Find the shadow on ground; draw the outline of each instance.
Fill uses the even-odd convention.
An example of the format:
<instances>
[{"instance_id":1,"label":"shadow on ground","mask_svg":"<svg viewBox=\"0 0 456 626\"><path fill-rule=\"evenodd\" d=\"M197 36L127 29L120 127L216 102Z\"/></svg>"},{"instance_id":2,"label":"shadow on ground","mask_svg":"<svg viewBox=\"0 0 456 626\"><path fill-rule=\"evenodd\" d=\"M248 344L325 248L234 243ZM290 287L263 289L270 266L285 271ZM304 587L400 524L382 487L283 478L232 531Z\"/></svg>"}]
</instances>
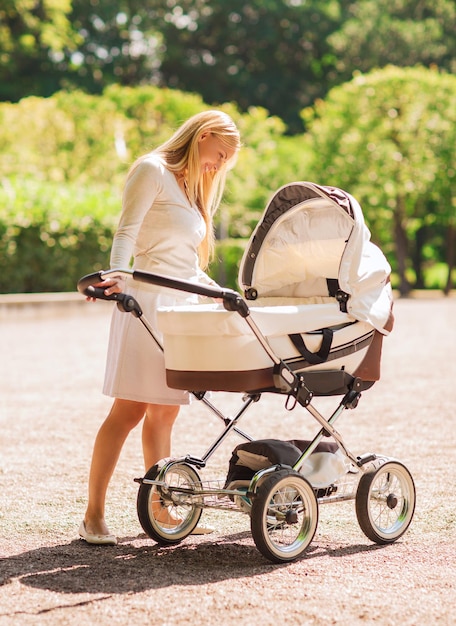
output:
<instances>
[{"instance_id":1,"label":"shadow on ground","mask_svg":"<svg viewBox=\"0 0 456 626\"><path fill-rule=\"evenodd\" d=\"M248 532L229 536L216 543L211 542L183 544L176 546L162 547L151 543L143 536L122 538L116 547L102 546L90 546L79 539L66 544L29 551L1 560L0 585L5 585L16 579L23 585L59 593L124 594L162 588L174 585L204 585L224 580L260 575L290 564L277 565L266 560L253 545L249 546L242 543L249 536ZM338 557L381 549L381 546L364 544L344 547L331 550L325 547L311 545L300 560L310 560L325 556Z\"/></svg>"}]
</instances>

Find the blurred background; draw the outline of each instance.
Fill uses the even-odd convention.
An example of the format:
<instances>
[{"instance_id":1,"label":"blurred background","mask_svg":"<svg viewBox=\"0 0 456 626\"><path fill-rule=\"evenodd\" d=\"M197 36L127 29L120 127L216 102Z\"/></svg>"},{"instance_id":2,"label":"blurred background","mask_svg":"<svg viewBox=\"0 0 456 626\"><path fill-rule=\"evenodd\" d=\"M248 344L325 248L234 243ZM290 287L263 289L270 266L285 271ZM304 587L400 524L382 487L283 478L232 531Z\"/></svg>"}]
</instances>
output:
<instances>
[{"instance_id":1,"label":"blurred background","mask_svg":"<svg viewBox=\"0 0 456 626\"><path fill-rule=\"evenodd\" d=\"M78 277L108 266L111 240L120 212L120 197L127 170L134 158L158 145L189 116L205 108L223 108L234 118L242 134L243 148L235 170L230 173L223 205L216 218L217 254L210 273L221 283L237 289L237 267L247 240L274 191L285 183L300 180L344 188L359 200L374 242L381 246L393 268L393 285L403 297L417 289L436 289L447 294L455 287L456 207L456 6L454 0L207 0L0 0L0 293L60 292L75 291Z\"/></svg>"}]
</instances>

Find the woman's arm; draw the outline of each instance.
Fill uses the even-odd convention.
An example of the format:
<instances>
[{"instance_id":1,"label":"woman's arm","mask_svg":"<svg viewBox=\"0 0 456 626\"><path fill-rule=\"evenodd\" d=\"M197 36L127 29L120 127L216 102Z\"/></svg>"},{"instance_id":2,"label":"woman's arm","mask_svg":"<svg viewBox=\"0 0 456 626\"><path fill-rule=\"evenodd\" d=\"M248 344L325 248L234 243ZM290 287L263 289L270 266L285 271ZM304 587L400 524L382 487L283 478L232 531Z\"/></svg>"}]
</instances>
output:
<instances>
[{"instance_id":1,"label":"woman's arm","mask_svg":"<svg viewBox=\"0 0 456 626\"><path fill-rule=\"evenodd\" d=\"M129 267L139 233L145 217L160 190L162 174L159 169L159 165L149 160L144 160L136 167L128 178L125 187L122 200L122 211L117 230L114 236L110 260L110 265L112 269Z\"/></svg>"},{"instance_id":2,"label":"woman's arm","mask_svg":"<svg viewBox=\"0 0 456 626\"><path fill-rule=\"evenodd\" d=\"M122 211L117 229L113 239L110 258L110 269L125 269L129 267L139 233L146 214L152 205L158 193L162 176L158 164L148 160L144 160L134 169L127 179L122 199ZM125 277L121 276L112 278L93 286L98 287L105 287L105 295L123 292L125 285ZM86 300L96 300L88 296Z\"/></svg>"}]
</instances>

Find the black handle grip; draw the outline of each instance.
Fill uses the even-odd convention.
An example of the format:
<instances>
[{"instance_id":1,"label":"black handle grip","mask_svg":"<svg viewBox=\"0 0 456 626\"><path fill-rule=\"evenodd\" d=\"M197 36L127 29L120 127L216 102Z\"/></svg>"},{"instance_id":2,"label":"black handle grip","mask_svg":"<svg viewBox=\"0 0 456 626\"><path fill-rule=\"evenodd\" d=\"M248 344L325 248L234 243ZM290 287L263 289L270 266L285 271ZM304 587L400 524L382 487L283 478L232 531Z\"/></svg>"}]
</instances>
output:
<instances>
[{"instance_id":1,"label":"black handle grip","mask_svg":"<svg viewBox=\"0 0 456 626\"><path fill-rule=\"evenodd\" d=\"M217 299L222 299L225 309L232 311L237 311L241 316L246 317L250 314L249 307L243 298L235 291L231 289L216 287L181 279L177 279L169 276L155 274L138 270L128 272L132 275L134 280L186 292ZM115 301L121 301L125 294L114 293L106 297L103 287L94 287L97 283L101 283L108 275L117 271L121 272L124 270L98 271L84 276L78 281L78 288L79 292L86 296L99 299Z\"/></svg>"},{"instance_id":2,"label":"black handle grip","mask_svg":"<svg viewBox=\"0 0 456 626\"><path fill-rule=\"evenodd\" d=\"M93 298L112 301L117 301L122 294L116 293L109 295L104 294L105 289L101 287L92 286L103 281L102 272L97 272L83 276L78 282L77 288L79 292L86 296Z\"/></svg>"}]
</instances>

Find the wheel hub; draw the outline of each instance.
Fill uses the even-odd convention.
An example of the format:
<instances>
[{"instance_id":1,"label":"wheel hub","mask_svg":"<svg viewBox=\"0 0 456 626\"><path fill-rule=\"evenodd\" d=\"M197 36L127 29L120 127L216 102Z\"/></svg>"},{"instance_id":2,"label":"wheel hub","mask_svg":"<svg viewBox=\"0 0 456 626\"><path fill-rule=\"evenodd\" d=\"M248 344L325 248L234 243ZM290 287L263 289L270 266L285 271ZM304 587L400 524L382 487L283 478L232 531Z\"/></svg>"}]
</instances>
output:
<instances>
[{"instance_id":1,"label":"wheel hub","mask_svg":"<svg viewBox=\"0 0 456 626\"><path fill-rule=\"evenodd\" d=\"M288 525L296 524L298 521L298 515L296 511L292 510L288 510L285 517L285 520Z\"/></svg>"},{"instance_id":2,"label":"wheel hub","mask_svg":"<svg viewBox=\"0 0 456 626\"><path fill-rule=\"evenodd\" d=\"M392 510L392 509L396 508L396 507L398 503L398 499L393 492L387 496L386 504L387 503L388 508Z\"/></svg>"}]
</instances>

